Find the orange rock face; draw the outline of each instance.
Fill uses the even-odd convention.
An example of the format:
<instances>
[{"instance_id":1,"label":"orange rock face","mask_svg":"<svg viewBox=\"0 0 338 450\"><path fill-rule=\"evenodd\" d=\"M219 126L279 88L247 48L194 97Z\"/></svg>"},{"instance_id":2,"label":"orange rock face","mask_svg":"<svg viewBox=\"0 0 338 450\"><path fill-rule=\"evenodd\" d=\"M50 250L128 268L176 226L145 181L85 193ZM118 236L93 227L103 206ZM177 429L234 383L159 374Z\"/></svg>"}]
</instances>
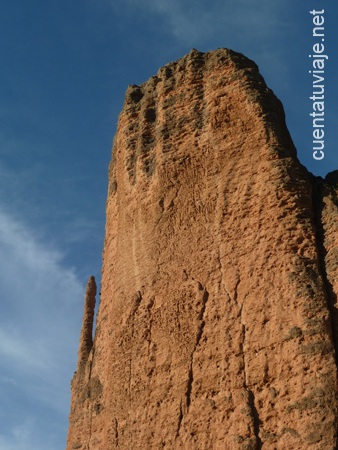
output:
<instances>
[{"instance_id":1,"label":"orange rock face","mask_svg":"<svg viewBox=\"0 0 338 450\"><path fill-rule=\"evenodd\" d=\"M115 139L110 173L101 293L94 344L88 347L88 312L86 308L80 348L78 368L72 383L72 402L67 450L212 450L335 449L337 444L337 371L334 343L337 339L338 241L336 176L326 182L314 178L299 162L285 123L282 105L267 87L255 64L241 55L225 49L203 54L194 50L178 61L165 66L145 84L128 88Z\"/></svg>"}]
</instances>

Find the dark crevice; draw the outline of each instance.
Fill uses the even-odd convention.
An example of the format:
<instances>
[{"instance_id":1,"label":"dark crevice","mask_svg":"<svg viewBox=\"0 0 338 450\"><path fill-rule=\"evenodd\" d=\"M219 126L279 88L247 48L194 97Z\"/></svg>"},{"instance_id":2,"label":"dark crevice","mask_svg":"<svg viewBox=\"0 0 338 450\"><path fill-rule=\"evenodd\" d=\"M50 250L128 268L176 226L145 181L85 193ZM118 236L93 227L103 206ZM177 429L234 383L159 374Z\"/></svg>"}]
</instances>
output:
<instances>
[{"instance_id":1,"label":"dark crevice","mask_svg":"<svg viewBox=\"0 0 338 450\"><path fill-rule=\"evenodd\" d=\"M204 317L206 306L209 296L209 294L207 290L199 283L200 290L204 290L202 300L202 306L198 319L202 321L201 322L197 335L196 341L195 350L199 344L201 337L202 336L205 324Z\"/></svg>"},{"instance_id":2,"label":"dark crevice","mask_svg":"<svg viewBox=\"0 0 338 450\"><path fill-rule=\"evenodd\" d=\"M314 220L316 236L316 242L319 264L319 269L321 277L322 278L326 296L328 308L330 313L332 338L335 351L335 361L338 368L338 311L335 305L338 296L334 292L333 287L328 278L326 266L326 259L327 251L324 244L325 236L322 220L322 216L324 207L324 201L323 201L325 190L329 188L320 177L314 179L313 188L313 200Z\"/></svg>"},{"instance_id":3,"label":"dark crevice","mask_svg":"<svg viewBox=\"0 0 338 450\"><path fill-rule=\"evenodd\" d=\"M250 406L253 418L254 433L256 438L256 450L260 450L262 447L262 442L259 436L259 432L260 426L262 422L259 417L259 416L255 403L255 398L254 393L250 390L248 388L248 394L249 406Z\"/></svg>"},{"instance_id":4,"label":"dark crevice","mask_svg":"<svg viewBox=\"0 0 338 450\"><path fill-rule=\"evenodd\" d=\"M115 417L115 443L117 448L119 448L119 432L118 428L119 424L118 425L118 421Z\"/></svg>"},{"instance_id":5,"label":"dark crevice","mask_svg":"<svg viewBox=\"0 0 338 450\"><path fill-rule=\"evenodd\" d=\"M187 387L186 396L186 404L187 408L189 408L191 401L191 394L193 382L193 366L192 368L193 363L191 360L188 373Z\"/></svg>"},{"instance_id":6,"label":"dark crevice","mask_svg":"<svg viewBox=\"0 0 338 450\"><path fill-rule=\"evenodd\" d=\"M176 439L179 436L182 422L183 418L182 403L181 401L180 403L180 407L178 421L177 429L176 434Z\"/></svg>"},{"instance_id":7,"label":"dark crevice","mask_svg":"<svg viewBox=\"0 0 338 450\"><path fill-rule=\"evenodd\" d=\"M234 289L234 300L238 305L238 287L241 281L240 277L238 276Z\"/></svg>"}]
</instances>

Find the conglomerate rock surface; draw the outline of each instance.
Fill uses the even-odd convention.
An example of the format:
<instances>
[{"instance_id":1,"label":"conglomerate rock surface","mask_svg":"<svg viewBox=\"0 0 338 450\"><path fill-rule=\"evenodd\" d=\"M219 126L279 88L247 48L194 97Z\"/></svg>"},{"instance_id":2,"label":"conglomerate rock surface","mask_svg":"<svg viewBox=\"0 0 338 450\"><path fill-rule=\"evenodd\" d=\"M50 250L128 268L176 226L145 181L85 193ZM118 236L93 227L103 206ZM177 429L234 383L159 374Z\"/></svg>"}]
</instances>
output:
<instances>
[{"instance_id":1,"label":"conglomerate rock surface","mask_svg":"<svg viewBox=\"0 0 338 450\"><path fill-rule=\"evenodd\" d=\"M337 444L337 371L334 345L338 340L337 319L338 265L338 202L337 173L330 174L326 181L312 176L299 162L285 123L282 105L265 83L255 64L242 55L225 49L206 53L193 50L183 58L162 68L146 83L128 88L115 139L109 174L109 188L100 303L94 342L88 336L93 301L88 301L88 292L93 293L93 278L87 292L78 367L72 382L72 400L67 450L172 450L335 449Z\"/></svg>"}]
</instances>

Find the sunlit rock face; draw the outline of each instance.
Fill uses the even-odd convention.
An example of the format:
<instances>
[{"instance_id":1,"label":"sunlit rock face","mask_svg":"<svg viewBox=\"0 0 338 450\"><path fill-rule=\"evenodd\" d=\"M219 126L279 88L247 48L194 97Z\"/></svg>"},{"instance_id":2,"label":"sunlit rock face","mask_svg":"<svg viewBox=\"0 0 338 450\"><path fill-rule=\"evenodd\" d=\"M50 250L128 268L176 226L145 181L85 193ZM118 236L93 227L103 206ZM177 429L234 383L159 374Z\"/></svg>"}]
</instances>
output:
<instances>
[{"instance_id":1,"label":"sunlit rock face","mask_svg":"<svg viewBox=\"0 0 338 450\"><path fill-rule=\"evenodd\" d=\"M133 85L128 88L114 143L110 168L101 292L94 342L91 342L93 301L86 294L84 321L81 335L78 366L72 382L72 400L67 450L166 450L336 449L337 371L335 356L337 338L338 244L338 201L337 174L331 174L326 181L313 177L299 162L285 123L282 105L265 83L254 62L231 50L220 49L206 54L193 50L181 59L162 67L155 76L140 86Z\"/></svg>"}]
</instances>

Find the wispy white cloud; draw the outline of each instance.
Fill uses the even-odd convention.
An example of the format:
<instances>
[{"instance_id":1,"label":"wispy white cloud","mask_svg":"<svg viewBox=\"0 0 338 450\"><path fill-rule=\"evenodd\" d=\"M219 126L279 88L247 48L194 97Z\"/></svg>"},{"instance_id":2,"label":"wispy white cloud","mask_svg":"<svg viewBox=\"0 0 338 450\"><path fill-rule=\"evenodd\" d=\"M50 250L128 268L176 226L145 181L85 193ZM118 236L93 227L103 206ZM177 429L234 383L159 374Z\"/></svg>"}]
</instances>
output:
<instances>
[{"instance_id":1,"label":"wispy white cloud","mask_svg":"<svg viewBox=\"0 0 338 450\"><path fill-rule=\"evenodd\" d=\"M34 230L34 242L48 242L49 250L48 257L50 257L53 246L63 250L62 258L66 257L72 264L76 264L76 269L82 273L92 272L94 263L99 273L101 253L96 248L103 244L105 190L100 192L102 203L98 204L98 184L94 181L93 171L88 172L88 166L74 172L58 161L50 160L48 152L42 157L31 150L22 140L8 137L0 131L0 180L0 201L3 225L9 216L18 228L22 217L28 230ZM31 238L23 239L21 243L17 248L20 253L25 252L27 261L31 252ZM90 256L82 259L83 263L78 265L78 253L86 254ZM1 241L3 246L7 242L12 242L11 235ZM16 236L23 236L24 230L15 229ZM11 226L6 226L6 233L15 232ZM37 281L40 276L40 270L34 275ZM53 261L57 261L59 255L53 254ZM93 186L93 190L88 190L88 186ZM40 265L44 266L44 261Z\"/></svg>"},{"instance_id":2,"label":"wispy white cloud","mask_svg":"<svg viewBox=\"0 0 338 450\"><path fill-rule=\"evenodd\" d=\"M8 427L2 434L0 429L0 450L44 450L48 448L48 450L58 450L65 447L64 443L60 448L60 442L58 442L57 434L58 430L52 426L50 428L50 433L46 435L41 428L45 425L35 417L26 416L26 417L19 421L15 425Z\"/></svg>"},{"instance_id":3,"label":"wispy white cloud","mask_svg":"<svg viewBox=\"0 0 338 450\"><path fill-rule=\"evenodd\" d=\"M0 434L0 449L7 450L20 450L24 448L27 449L32 448L29 444L31 440L32 424L31 420L26 421L16 426L11 429L7 430L6 436ZM27 448L27 442L29 446Z\"/></svg>"},{"instance_id":4,"label":"wispy white cloud","mask_svg":"<svg viewBox=\"0 0 338 450\"><path fill-rule=\"evenodd\" d=\"M45 409L65 426L69 408L69 384L76 362L76 356L82 309L82 302L85 280L79 281L73 269L64 265L62 252L48 243L44 242L27 226L0 209L0 347L0 356L2 363L2 372L0 382L0 401L3 410L9 408L13 414L3 418L0 428L0 449L30 449L32 423L25 422L25 417L35 418L35 410ZM7 430L12 430L9 436ZM5 438L7 447L3 444Z\"/></svg>"}]
</instances>

